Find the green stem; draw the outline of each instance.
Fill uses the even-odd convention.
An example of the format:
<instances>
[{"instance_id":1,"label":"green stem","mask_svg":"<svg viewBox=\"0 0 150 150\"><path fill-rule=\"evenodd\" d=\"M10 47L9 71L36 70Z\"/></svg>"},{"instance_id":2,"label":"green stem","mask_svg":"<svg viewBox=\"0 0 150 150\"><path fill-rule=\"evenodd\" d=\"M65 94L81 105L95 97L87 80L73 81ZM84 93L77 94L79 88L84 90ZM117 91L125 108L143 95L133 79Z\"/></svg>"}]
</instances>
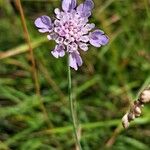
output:
<instances>
[{"instance_id":1,"label":"green stem","mask_svg":"<svg viewBox=\"0 0 150 150\"><path fill-rule=\"evenodd\" d=\"M76 113L74 109L73 100L72 93L72 89L71 74L71 70L69 64L69 56L68 59L68 91L69 95L70 109L71 116L72 120L74 133L76 144L78 146L79 150L83 150L82 149L78 135L77 130L76 119L75 115Z\"/></svg>"}]
</instances>

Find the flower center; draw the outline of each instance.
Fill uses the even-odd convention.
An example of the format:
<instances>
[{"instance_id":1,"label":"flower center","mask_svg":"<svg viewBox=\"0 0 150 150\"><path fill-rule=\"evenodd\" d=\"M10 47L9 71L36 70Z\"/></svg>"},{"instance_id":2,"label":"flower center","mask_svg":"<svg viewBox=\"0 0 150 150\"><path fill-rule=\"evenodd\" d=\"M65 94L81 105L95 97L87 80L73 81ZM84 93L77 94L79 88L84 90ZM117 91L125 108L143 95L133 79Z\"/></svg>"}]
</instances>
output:
<instances>
[{"instance_id":1,"label":"flower center","mask_svg":"<svg viewBox=\"0 0 150 150\"><path fill-rule=\"evenodd\" d=\"M81 35L82 35L86 32L82 32L84 29L84 27L86 23L87 22L85 18L81 18L78 14L79 13L74 12L70 13L66 12L61 12L62 14L60 19L55 20L55 26L54 31L60 36L64 38L69 40L71 42L78 41Z\"/></svg>"}]
</instances>

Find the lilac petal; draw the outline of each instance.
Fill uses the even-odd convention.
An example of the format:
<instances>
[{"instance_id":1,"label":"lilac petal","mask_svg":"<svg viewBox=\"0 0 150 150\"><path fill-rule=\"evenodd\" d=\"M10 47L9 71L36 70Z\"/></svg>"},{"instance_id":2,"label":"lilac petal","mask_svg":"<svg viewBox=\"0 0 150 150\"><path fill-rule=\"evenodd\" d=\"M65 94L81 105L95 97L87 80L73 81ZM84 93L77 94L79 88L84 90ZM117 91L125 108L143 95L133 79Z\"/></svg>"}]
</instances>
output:
<instances>
[{"instance_id":1,"label":"lilac petal","mask_svg":"<svg viewBox=\"0 0 150 150\"><path fill-rule=\"evenodd\" d=\"M52 40L52 37L49 35L47 35L48 40Z\"/></svg>"},{"instance_id":2,"label":"lilac petal","mask_svg":"<svg viewBox=\"0 0 150 150\"><path fill-rule=\"evenodd\" d=\"M81 36L80 39L80 41L85 42L85 43L89 41L89 38L86 34L85 36Z\"/></svg>"},{"instance_id":3,"label":"lilac petal","mask_svg":"<svg viewBox=\"0 0 150 150\"><path fill-rule=\"evenodd\" d=\"M109 42L109 38L105 35L103 35L99 37L99 40L101 45L105 45Z\"/></svg>"},{"instance_id":4,"label":"lilac petal","mask_svg":"<svg viewBox=\"0 0 150 150\"><path fill-rule=\"evenodd\" d=\"M75 69L76 70L78 70L78 66L77 65L76 60L71 53L69 56L69 66Z\"/></svg>"},{"instance_id":5,"label":"lilac petal","mask_svg":"<svg viewBox=\"0 0 150 150\"><path fill-rule=\"evenodd\" d=\"M70 41L71 43L70 39L65 39L64 42L65 45L69 45Z\"/></svg>"},{"instance_id":6,"label":"lilac petal","mask_svg":"<svg viewBox=\"0 0 150 150\"><path fill-rule=\"evenodd\" d=\"M55 26L57 27L61 26L61 24L60 20L56 19L54 22Z\"/></svg>"},{"instance_id":7,"label":"lilac petal","mask_svg":"<svg viewBox=\"0 0 150 150\"><path fill-rule=\"evenodd\" d=\"M50 17L46 16L42 16L38 18L35 20L35 25L40 28L49 27L51 26L51 21Z\"/></svg>"},{"instance_id":8,"label":"lilac petal","mask_svg":"<svg viewBox=\"0 0 150 150\"><path fill-rule=\"evenodd\" d=\"M94 7L94 4L92 0L87 0L84 2L84 6L86 9L91 11Z\"/></svg>"},{"instance_id":9,"label":"lilac petal","mask_svg":"<svg viewBox=\"0 0 150 150\"><path fill-rule=\"evenodd\" d=\"M91 11L87 10L86 7L85 8L83 4L80 4L77 8L77 12L79 13L81 17L89 17L91 15Z\"/></svg>"},{"instance_id":10,"label":"lilac petal","mask_svg":"<svg viewBox=\"0 0 150 150\"><path fill-rule=\"evenodd\" d=\"M101 44L96 40L90 39L90 44L96 47L101 47Z\"/></svg>"},{"instance_id":11,"label":"lilac petal","mask_svg":"<svg viewBox=\"0 0 150 150\"><path fill-rule=\"evenodd\" d=\"M75 8L76 6L76 0L62 0L62 9L66 12L67 12Z\"/></svg>"},{"instance_id":12,"label":"lilac petal","mask_svg":"<svg viewBox=\"0 0 150 150\"><path fill-rule=\"evenodd\" d=\"M92 32L92 34L91 32L89 36L90 40L89 39L90 44L96 47L101 47L101 45L106 45L107 44L109 40L107 36L105 35L103 31L99 30L96 30Z\"/></svg>"},{"instance_id":13,"label":"lilac petal","mask_svg":"<svg viewBox=\"0 0 150 150\"><path fill-rule=\"evenodd\" d=\"M63 43L64 39L65 38L59 37L54 41L57 41L55 42L59 44Z\"/></svg>"},{"instance_id":14,"label":"lilac petal","mask_svg":"<svg viewBox=\"0 0 150 150\"><path fill-rule=\"evenodd\" d=\"M71 53L75 52L78 53L77 51L78 49L78 45L74 42L70 43L67 45L67 52Z\"/></svg>"},{"instance_id":15,"label":"lilac petal","mask_svg":"<svg viewBox=\"0 0 150 150\"><path fill-rule=\"evenodd\" d=\"M44 33L47 32L51 31L53 26L52 27L52 23L50 17L46 16L42 16L40 17L35 20L35 26L39 28L40 28L39 31L40 32Z\"/></svg>"},{"instance_id":16,"label":"lilac petal","mask_svg":"<svg viewBox=\"0 0 150 150\"><path fill-rule=\"evenodd\" d=\"M88 50L88 45L85 43L79 43L79 46L81 50L86 51Z\"/></svg>"},{"instance_id":17,"label":"lilac petal","mask_svg":"<svg viewBox=\"0 0 150 150\"><path fill-rule=\"evenodd\" d=\"M70 10L75 8L77 4L76 1L77 0L71 0Z\"/></svg>"},{"instance_id":18,"label":"lilac petal","mask_svg":"<svg viewBox=\"0 0 150 150\"><path fill-rule=\"evenodd\" d=\"M89 24L86 24L85 29L89 31L93 29L94 27L95 29L95 24L93 23Z\"/></svg>"},{"instance_id":19,"label":"lilac petal","mask_svg":"<svg viewBox=\"0 0 150 150\"><path fill-rule=\"evenodd\" d=\"M59 58L59 55L57 51L56 50L52 50L54 51L51 51L51 53L55 58Z\"/></svg>"},{"instance_id":20,"label":"lilac petal","mask_svg":"<svg viewBox=\"0 0 150 150\"><path fill-rule=\"evenodd\" d=\"M62 57L66 54L65 53L64 51L60 51L60 52L56 50L51 52L53 56L57 58Z\"/></svg>"},{"instance_id":21,"label":"lilac petal","mask_svg":"<svg viewBox=\"0 0 150 150\"><path fill-rule=\"evenodd\" d=\"M83 62L81 58L79 53L75 52L71 53L69 55L69 66L75 69L76 70L78 70L78 66L80 66L84 63Z\"/></svg>"},{"instance_id":22,"label":"lilac petal","mask_svg":"<svg viewBox=\"0 0 150 150\"><path fill-rule=\"evenodd\" d=\"M54 32L53 32L51 33L50 33L48 38L52 38L50 39L55 40L58 38L58 34Z\"/></svg>"},{"instance_id":23,"label":"lilac petal","mask_svg":"<svg viewBox=\"0 0 150 150\"><path fill-rule=\"evenodd\" d=\"M62 57L65 55L64 46L62 45L56 45L55 49L51 52L52 55L57 58Z\"/></svg>"},{"instance_id":24,"label":"lilac petal","mask_svg":"<svg viewBox=\"0 0 150 150\"><path fill-rule=\"evenodd\" d=\"M60 37L58 36L59 35L53 32L48 35L47 35L48 40L55 40L55 41L58 41L58 40L60 41L60 39L58 39ZM56 42L56 43L58 43ZM62 39L61 39L62 40Z\"/></svg>"},{"instance_id":25,"label":"lilac petal","mask_svg":"<svg viewBox=\"0 0 150 150\"><path fill-rule=\"evenodd\" d=\"M83 4L80 4L77 8L77 12L82 12L83 10Z\"/></svg>"},{"instance_id":26,"label":"lilac petal","mask_svg":"<svg viewBox=\"0 0 150 150\"><path fill-rule=\"evenodd\" d=\"M104 31L100 30L96 30L92 32L92 34L99 35L97 36L104 34Z\"/></svg>"},{"instance_id":27,"label":"lilac petal","mask_svg":"<svg viewBox=\"0 0 150 150\"><path fill-rule=\"evenodd\" d=\"M64 57L65 53L65 51L61 51L59 54L60 57Z\"/></svg>"},{"instance_id":28,"label":"lilac petal","mask_svg":"<svg viewBox=\"0 0 150 150\"><path fill-rule=\"evenodd\" d=\"M49 32L51 30L47 29L38 29L38 31L42 33Z\"/></svg>"},{"instance_id":29,"label":"lilac petal","mask_svg":"<svg viewBox=\"0 0 150 150\"><path fill-rule=\"evenodd\" d=\"M56 16L58 14L60 14L60 9L59 8L55 8L54 13L55 11Z\"/></svg>"},{"instance_id":30,"label":"lilac petal","mask_svg":"<svg viewBox=\"0 0 150 150\"><path fill-rule=\"evenodd\" d=\"M77 7L77 11L81 16L82 17L89 17L91 14L92 9L94 8L94 4L92 0L87 0L82 4L81 4Z\"/></svg>"}]
</instances>

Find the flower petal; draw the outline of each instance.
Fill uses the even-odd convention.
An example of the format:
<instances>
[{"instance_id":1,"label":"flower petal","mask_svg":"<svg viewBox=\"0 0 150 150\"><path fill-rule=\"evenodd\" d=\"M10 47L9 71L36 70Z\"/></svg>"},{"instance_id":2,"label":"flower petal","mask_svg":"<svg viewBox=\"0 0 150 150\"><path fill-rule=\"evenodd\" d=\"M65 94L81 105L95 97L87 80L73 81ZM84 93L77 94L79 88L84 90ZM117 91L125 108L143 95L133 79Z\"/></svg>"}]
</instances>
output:
<instances>
[{"instance_id":1,"label":"flower petal","mask_svg":"<svg viewBox=\"0 0 150 150\"><path fill-rule=\"evenodd\" d=\"M65 55L64 46L62 45L56 45L55 49L51 52L52 55L57 58L62 57Z\"/></svg>"},{"instance_id":2,"label":"flower petal","mask_svg":"<svg viewBox=\"0 0 150 150\"><path fill-rule=\"evenodd\" d=\"M109 38L105 35L103 35L99 37L99 41L101 45L105 45L109 42Z\"/></svg>"},{"instance_id":3,"label":"flower petal","mask_svg":"<svg viewBox=\"0 0 150 150\"><path fill-rule=\"evenodd\" d=\"M94 46L95 47L101 47L101 43L100 45L99 41L91 39L90 40L90 44Z\"/></svg>"},{"instance_id":4,"label":"flower petal","mask_svg":"<svg viewBox=\"0 0 150 150\"><path fill-rule=\"evenodd\" d=\"M54 50L52 51L51 52L51 53L55 58L59 58L58 53L58 51Z\"/></svg>"},{"instance_id":5,"label":"flower petal","mask_svg":"<svg viewBox=\"0 0 150 150\"><path fill-rule=\"evenodd\" d=\"M89 41L89 37L86 35L82 36L81 36L79 40L86 43L87 42Z\"/></svg>"},{"instance_id":6,"label":"flower petal","mask_svg":"<svg viewBox=\"0 0 150 150\"><path fill-rule=\"evenodd\" d=\"M57 33L53 32L49 34L48 39L55 40L59 37Z\"/></svg>"},{"instance_id":7,"label":"flower petal","mask_svg":"<svg viewBox=\"0 0 150 150\"><path fill-rule=\"evenodd\" d=\"M44 33L47 32L51 31L53 27L50 17L46 16L42 16L38 18L35 20L35 26L39 28L40 28L39 31L40 32Z\"/></svg>"},{"instance_id":8,"label":"flower petal","mask_svg":"<svg viewBox=\"0 0 150 150\"><path fill-rule=\"evenodd\" d=\"M76 60L72 54L72 52L69 56L69 66L75 69L76 71L78 69L77 65Z\"/></svg>"},{"instance_id":9,"label":"flower petal","mask_svg":"<svg viewBox=\"0 0 150 150\"><path fill-rule=\"evenodd\" d=\"M85 43L81 43L80 41L79 45L80 49L84 51L87 51L88 49L88 45Z\"/></svg>"},{"instance_id":10,"label":"flower petal","mask_svg":"<svg viewBox=\"0 0 150 150\"><path fill-rule=\"evenodd\" d=\"M77 11L81 16L82 17L89 17L91 14L92 9L94 8L94 4L92 0L87 0L82 4L81 4L77 7Z\"/></svg>"},{"instance_id":11,"label":"flower petal","mask_svg":"<svg viewBox=\"0 0 150 150\"><path fill-rule=\"evenodd\" d=\"M49 29L38 29L38 31L42 33L49 32Z\"/></svg>"},{"instance_id":12,"label":"flower petal","mask_svg":"<svg viewBox=\"0 0 150 150\"><path fill-rule=\"evenodd\" d=\"M62 9L66 12L67 12L75 8L76 6L76 0L62 0Z\"/></svg>"},{"instance_id":13,"label":"flower petal","mask_svg":"<svg viewBox=\"0 0 150 150\"><path fill-rule=\"evenodd\" d=\"M56 16L58 14L60 14L60 12L61 12L59 8L55 8L54 13L55 11Z\"/></svg>"},{"instance_id":14,"label":"flower petal","mask_svg":"<svg viewBox=\"0 0 150 150\"><path fill-rule=\"evenodd\" d=\"M78 70L78 66L80 66L84 63L83 62L81 58L79 53L75 52L71 53L69 55L69 66L75 69L76 70Z\"/></svg>"},{"instance_id":15,"label":"flower petal","mask_svg":"<svg viewBox=\"0 0 150 150\"><path fill-rule=\"evenodd\" d=\"M67 46L67 52L70 53L74 53L74 52L78 53L77 49L78 51L78 45L74 42L71 43L70 42Z\"/></svg>"},{"instance_id":16,"label":"flower petal","mask_svg":"<svg viewBox=\"0 0 150 150\"><path fill-rule=\"evenodd\" d=\"M104 31L100 30L96 29L98 30L93 31L92 34L95 34L93 35L98 36L104 34Z\"/></svg>"},{"instance_id":17,"label":"flower petal","mask_svg":"<svg viewBox=\"0 0 150 150\"><path fill-rule=\"evenodd\" d=\"M71 2L70 9L74 9L76 6L77 5L76 0L71 0Z\"/></svg>"},{"instance_id":18,"label":"flower petal","mask_svg":"<svg viewBox=\"0 0 150 150\"><path fill-rule=\"evenodd\" d=\"M90 44L96 47L101 47L101 45L106 45L107 44L109 40L107 36L106 36L102 30L96 30L91 33L89 35L90 41L89 39Z\"/></svg>"},{"instance_id":19,"label":"flower petal","mask_svg":"<svg viewBox=\"0 0 150 150\"><path fill-rule=\"evenodd\" d=\"M94 2L91 0L87 0L84 2L84 6L86 9L91 11L94 7Z\"/></svg>"},{"instance_id":20,"label":"flower petal","mask_svg":"<svg viewBox=\"0 0 150 150\"><path fill-rule=\"evenodd\" d=\"M63 43L64 40L65 39L59 36L55 41L57 41L55 42L59 44Z\"/></svg>"},{"instance_id":21,"label":"flower petal","mask_svg":"<svg viewBox=\"0 0 150 150\"><path fill-rule=\"evenodd\" d=\"M85 29L89 31L93 29L94 27L95 29L95 24L93 23L89 24L86 24Z\"/></svg>"}]
</instances>

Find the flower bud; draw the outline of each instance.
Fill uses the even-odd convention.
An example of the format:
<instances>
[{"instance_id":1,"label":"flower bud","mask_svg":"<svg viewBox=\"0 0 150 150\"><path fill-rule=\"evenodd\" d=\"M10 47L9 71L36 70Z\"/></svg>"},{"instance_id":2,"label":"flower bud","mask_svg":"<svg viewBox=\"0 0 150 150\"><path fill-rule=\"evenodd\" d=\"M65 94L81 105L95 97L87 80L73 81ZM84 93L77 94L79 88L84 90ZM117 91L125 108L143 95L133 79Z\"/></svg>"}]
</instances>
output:
<instances>
[{"instance_id":1,"label":"flower bud","mask_svg":"<svg viewBox=\"0 0 150 150\"><path fill-rule=\"evenodd\" d=\"M123 116L122 120L122 124L124 128L128 128L129 126L128 113L127 113Z\"/></svg>"},{"instance_id":2,"label":"flower bud","mask_svg":"<svg viewBox=\"0 0 150 150\"><path fill-rule=\"evenodd\" d=\"M140 101L143 103L149 103L150 101L150 89L147 89L143 91L140 95Z\"/></svg>"},{"instance_id":3,"label":"flower bud","mask_svg":"<svg viewBox=\"0 0 150 150\"><path fill-rule=\"evenodd\" d=\"M129 113L128 116L128 120L130 121L135 119L135 114L131 113Z\"/></svg>"},{"instance_id":4,"label":"flower bud","mask_svg":"<svg viewBox=\"0 0 150 150\"><path fill-rule=\"evenodd\" d=\"M140 117L141 113L141 109L138 107L136 107L135 110L134 115L135 113L135 117Z\"/></svg>"}]
</instances>

